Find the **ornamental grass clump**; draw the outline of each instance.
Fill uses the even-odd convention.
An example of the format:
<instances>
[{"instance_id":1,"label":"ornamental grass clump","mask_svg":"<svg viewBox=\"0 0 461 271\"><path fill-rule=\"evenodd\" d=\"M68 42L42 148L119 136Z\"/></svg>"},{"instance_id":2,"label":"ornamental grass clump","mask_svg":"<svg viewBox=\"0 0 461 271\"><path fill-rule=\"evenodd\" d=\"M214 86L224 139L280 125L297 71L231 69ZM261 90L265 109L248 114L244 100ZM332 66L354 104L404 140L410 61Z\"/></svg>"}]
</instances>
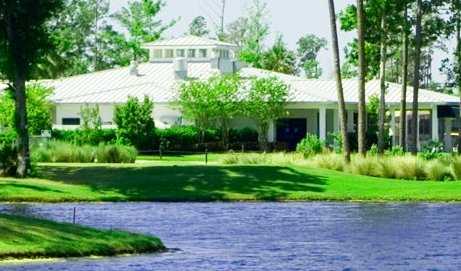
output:
<instances>
[{"instance_id":1,"label":"ornamental grass clump","mask_svg":"<svg viewBox=\"0 0 461 271\"><path fill-rule=\"evenodd\" d=\"M450 166L451 172L453 176L456 180L461 180L461 158L459 157L454 157L451 162Z\"/></svg>"},{"instance_id":2,"label":"ornamental grass clump","mask_svg":"<svg viewBox=\"0 0 461 271\"><path fill-rule=\"evenodd\" d=\"M345 164L344 160L342 156L337 154L325 154L323 155L318 155L312 158L312 162L314 166L327 169L339 171L343 171L345 166Z\"/></svg>"},{"instance_id":3,"label":"ornamental grass clump","mask_svg":"<svg viewBox=\"0 0 461 271\"><path fill-rule=\"evenodd\" d=\"M434 161L430 161L425 165L424 169L426 176L427 179L430 180L439 181L443 181L454 180L455 178L452 174L449 164L448 166L444 163L442 161L436 160L432 160Z\"/></svg>"},{"instance_id":4,"label":"ornamental grass clump","mask_svg":"<svg viewBox=\"0 0 461 271\"><path fill-rule=\"evenodd\" d=\"M109 145L101 144L97 147L96 154L96 162L101 163L135 163L137 155L137 150L133 147L129 146L117 145Z\"/></svg>"},{"instance_id":5,"label":"ornamental grass clump","mask_svg":"<svg viewBox=\"0 0 461 271\"><path fill-rule=\"evenodd\" d=\"M108 145L102 144L97 147L86 145L80 146L65 142L55 141L51 141L43 144L32 146L31 158L33 162L69 163L93 163L97 162L102 163L134 163L136 159L137 153L136 149L132 147L120 145Z\"/></svg>"}]
</instances>

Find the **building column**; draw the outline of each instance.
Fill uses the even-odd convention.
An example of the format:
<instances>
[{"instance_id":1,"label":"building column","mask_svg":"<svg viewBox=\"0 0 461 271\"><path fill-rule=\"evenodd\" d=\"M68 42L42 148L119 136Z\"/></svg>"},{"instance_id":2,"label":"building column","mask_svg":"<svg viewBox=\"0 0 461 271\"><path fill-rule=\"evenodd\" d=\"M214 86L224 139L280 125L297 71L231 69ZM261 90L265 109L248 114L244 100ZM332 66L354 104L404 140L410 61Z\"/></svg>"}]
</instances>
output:
<instances>
[{"instance_id":1,"label":"building column","mask_svg":"<svg viewBox=\"0 0 461 271\"><path fill-rule=\"evenodd\" d=\"M347 129L348 133L352 133L355 132L354 125L354 111L352 110L347 110Z\"/></svg>"},{"instance_id":2,"label":"building column","mask_svg":"<svg viewBox=\"0 0 461 271\"><path fill-rule=\"evenodd\" d=\"M326 140L327 135L326 134L327 131L326 126L326 109L324 106L320 106L319 111L319 138L322 140Z\"/></svg>"},{"instance_id":3,"label":"building column","mask_svg":"<svg viewBox=\"0 0 461 271\"><path fill-rule=\"evenodd\" d=\"M333 112L333 127L334 133L338 133L339 131L339 111L338 109L334 109Z\"/></svg>"},{"instance_id":4,"label":"building column","mask_svg":"<svg viewBox=\"0 0 461 271\"><path fill-rule=\"evenodd\" d=\"M394 109L390 109L391 117L391 121L390 125L391 129L390 134L392 137L392 146L396 146L397 145L396 138L397 133L396 130L396 124L395 111Z\"/></svg>"},{"instance_id":5,"label":"building column","mask_svg":"<svg viewBox=\"0 0 461 271\"><path fill-rule=\"evenodd\" d=\"M439 141L439 132L438 134L439 128L439 121L437 111L437 105L433 105L432 108L432 140L435 141Z\"/></svg>"}]
</instances>

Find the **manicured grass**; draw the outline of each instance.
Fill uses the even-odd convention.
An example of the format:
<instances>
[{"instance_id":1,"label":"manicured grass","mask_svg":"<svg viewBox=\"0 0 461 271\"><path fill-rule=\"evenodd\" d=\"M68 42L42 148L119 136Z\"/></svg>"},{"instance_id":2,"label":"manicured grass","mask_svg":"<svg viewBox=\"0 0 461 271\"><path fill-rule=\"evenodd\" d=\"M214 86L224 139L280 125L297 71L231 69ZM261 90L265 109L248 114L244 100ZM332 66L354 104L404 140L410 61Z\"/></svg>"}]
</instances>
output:
<instances>
[{"instance_id":1,"label":"manicured grass","mask_svg":"<svg viewBox=\"0 0 461 271\"><path fill-rule=\"evenodd\" d=\"M0 178L0 201L27 201L50 202L75 201L253 201L257 200L278 201L330 200L339 201L347 200L368 201L461 201L461 182L405 181L354 175L336 171L291 165L222 165L216 160L207 166L202 162L176 160L172 158L161 161L145 161L132 165L80 164L42 164L37 168L42 178L19 180L8 178Z\"/></svg>"},{"instance_id":2,"label":"manicured grass","mask_svg":"<svg viewBox=\"0 0 461 271\"><path fill-rule=\"evenodd\" d=\"M104 231L68 224L59 223L37 219L5 215L0 215L0 260L15 259L21 259L71 257L96 256L110 256L114 255L163 251L165 249L162 243L158 238L119 231Z\"/></svg>"}]
</instances>

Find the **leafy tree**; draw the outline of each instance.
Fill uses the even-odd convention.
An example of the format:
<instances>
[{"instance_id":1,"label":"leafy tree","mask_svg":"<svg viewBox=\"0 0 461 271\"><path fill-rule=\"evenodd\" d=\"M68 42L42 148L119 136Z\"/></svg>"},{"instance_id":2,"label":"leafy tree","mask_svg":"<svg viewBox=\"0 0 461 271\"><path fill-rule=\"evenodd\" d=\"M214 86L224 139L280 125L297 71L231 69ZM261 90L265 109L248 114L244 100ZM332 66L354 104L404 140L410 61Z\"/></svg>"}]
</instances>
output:
<instances>
[{"instance_id":1,"label":"leafy tree","mask_svg":"<svg viewBox=\"0 0 461 271\"><path fill-rule=\"evenodd\" d=\"M37 72L37 76L43 78L55 78L63 76L68 76L85 73L96 70L100 70L106 66L102 63L102 59L105 54L101 47L100 37L104 31L108 27L109 0L63 0L64 6L58 16L48 22L48 26L51 31L51 37L55 50L48 52L43 62L39 63L39 68Z\"/></svg>"},{"instance_id":2,"label":"leafy tree","mask_svg":"<svg viewBox=\"0 0 461 271\"><path fill-rule=\"evenodd\" d=\"M262 58L261 64L261 68L277 72L288 74L296 74L296 58L295 53L289 50L283 40L283 38L280 34L276 40L274 45L267 51L263 53Z\"/></svg>"},{"instance_id":3,"label":"leafy tree","mask_svg":"<svg viewBox=\"0 0 461 271\"><path fill-rule=\"evenodd\" d=\"M191 81L185 83L181 85L179 95L178 103L180 107L185 118L193 120L195 124L200 131L201 135L200 142L203 143L205 131L209 128L213 126L214 115L214 111L211 107L212 103L216 100L214 97L215 93L210 92L209 84L205 81Z\"/></svg>"},{"instance_id":4,"label":"leafy tree","mask_svg":"<svg viewBox=\"0 0 461 271\"><path fill-rule=\"evenodd\" d=\"M207 36L210 33L208 29L206 20L203 16L199 16L194 18L189 26L189 30L188 34L201 37L203 36Z\"/></svg>"},{"instance_id":5,"label":"leafy tree","mask_svg":"<svg viewBox=\"0 0 461 271\"><path fill-rule=\"evenodd\" d=\"M242 61L247 63L254 67L260 68L262 65L262 56L264 49L264 42L269 33L269 26L267 22L267 5L260 0L253 0L252 4L247 15L238 19L228 27L228 33L225 39L240 46L239 56Z\"/></svg>"},{"instance_id":6,"label":"leafy tree","mask_svg":"<svg viewBox=\"0 0 461 271\"><path fill-rule=\"evenodd\" d=\"M28 130L30 134L38 135L45 130L50 130L52 126L52 113L53 105L49 101L49 97L54 93L52 89L37 84L27 85L26 95L28 122ZM13 97L13 93L11 90L7 90L3 95L0 95L0 127L14 128L15 118L14 114L15 102Z\"/></svg>"},{"instance_id":7,"label":"leafy tree","mask_svg":"<svg viewBox=\"0 0 461 271\"><path fill-rule=\"evenodd\" d=\"M312 34L301 37L297 43L298 46L297 53L299 60L299 69L303 70L306 77L309 78L319 78L322 74L322 70L319 63L318 59L318 54L322 49L326 49L327 45L327 40L323 38L320 38Z\"/></svg>"},{"instance_id":8,"label":"leafy tree","mask_svg":"<svg viewBox=\"0 0 461 271\"><path fill-rule=\"evenodd\" d=\"M164 0L137 0L128 2L128 7L124 7L121 11L113 15L116 20L123 28L126 32L126 39L129 50L130 49L133 60L137 60L146 61L148 58L148 53L142 49L142 43L157 41L165 31L173 26L177 21L172 21L166 24L157 18L159 13L165 5Z\"/></svg>"},{"instance_id":9,"label":"leafy tree","mask_svg":"<svg viewBox=\"0 0 461 271\"><path fill-rule=\"evenodd\" d=\"M0 74L4 75L9 83L11 88L14 92L15 106L15 118L16 130L18 137L17 142L18 150L17 177L25 177L28 173L30 169L30 160L28 126L28 122L26 106L26 81L31 78L36 65L51 47L49 39L50 35L45 23L62 7L62 1L58 0L7 0L0 2Z\"/></svg>"},{"instance_id":10,"label":"leafy tree","mask_svg":"<svg viewBox=\"0 0 461 271\"><path fill-rule=\"evenodd\" d=\"M87 104L83 106L82 106L80 110L80 115L82 118L82 123L81 128L84 130L100 130L102 127L102 120L100 116L100 110L99 105L91 106Z\"/></svg>"},{"instance_id":11,"label":"leafy tree","mask_svg":"<svg viewBox=\"0 0 461 271\"><path fill-rule=\"evenodd\" d=\"M242 84L240 76L237 73L232 75L221 75L212 77L208 80L204 81L194 81L183 84L180 89L179 102L180 107L186 117L194 120L196 125L201 130L201 141L203 144L204 134L207 129L214 127L220 127L222 134L223 146L227 148L229 140L230 121L240 113L238 105L238 93Z\"/></svg>"},{"instance_id":12,"label":"leafy tree","mask_svg":"<svg viewBox=\"0 0 461 271\"><path fill-rule=\"evenodd\" d=\"M334 64L338 101L338 110L340 122L340 128L341 132L344 158L347 164L351 161L351 155L348 135L347 130L346 108L345 105L344 92L342 83L341 72L339 46L338 35L337 31L336 18L335 5L334 0L329 0L330 25L331 29ZM306 48L312 47L314 46L306 46ZM315 49L320 48L317 46ZM314 53L317 50L313 50Z\"/></svg>"},{"instance_id":13,"label":"leafy tree","mask_svg":"<svg viewBox=\"0 0 461 271\"><path fill-rule=\"evenodd\" d=\"M154 103L146 96L142 102L137 98L133 97L129 97L127 103L119 105L115 107L114 116L114 121L117 126L117 140L124 144L129 144L141 149L145 149L152 148L155 135L155 123L152 115L153 113Z\"/></svg>"},{"instance_id":14,"label":"leafy tree","mask_svg":"<svg viewBox=\"0 0 461 271\"><path fill-rule=\"evenodd\" d=\"M244 113L250 118L255 120L258 126L259 142L262 150L267 151L268 149L268 132L271 123L286 114L285 107L287 102L289 87L282 81L275 77L269 77L267 78L255 78L251 80L251 85L244 103Z\"/></svg>"}]
</instances>

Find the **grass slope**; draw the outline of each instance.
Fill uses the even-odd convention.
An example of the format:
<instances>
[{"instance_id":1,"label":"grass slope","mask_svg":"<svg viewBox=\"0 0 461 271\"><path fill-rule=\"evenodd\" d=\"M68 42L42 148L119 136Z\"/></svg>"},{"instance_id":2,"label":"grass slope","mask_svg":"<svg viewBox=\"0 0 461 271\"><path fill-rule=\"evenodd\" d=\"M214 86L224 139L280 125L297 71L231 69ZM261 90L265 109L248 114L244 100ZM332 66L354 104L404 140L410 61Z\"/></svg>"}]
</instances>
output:
<instances>
[{"instance_id":1,"label":"grass slope","mask_svg":"<svg viewBox=\"0 0 461 271\"><path fill-rule=\"evenodd\" d=\"M161 161L145 161L134 165L42 164L38 169L42 179L29 179L21 180L0 178L0 201L26 201L49 202L78 201L242 201L265 200L271 201L310 200L333 200L337 201L350 200L381 201L461 201L461 182L433 182L403 181L352 175L345 173L302 166L278 165L242 165L228 166L219 164L214 158L211 165L206 166L202 163L189 158L175 160L171 158Z\"/></svg>"},{"instance_id":2,"label":"grass slope","mask_svg":"<svg viewBox=\"0 0 461 271\"><path fill-rule=\"evenodd\" d=\"M156 252L164 250L164 246L158 238L118 231L102 231L79 226L36 219L5 215L0 215L0 260L11 259L18 259L70 257L95 256L110 256L120 254L133 253Z\"/></svg>"}]
</instances>

